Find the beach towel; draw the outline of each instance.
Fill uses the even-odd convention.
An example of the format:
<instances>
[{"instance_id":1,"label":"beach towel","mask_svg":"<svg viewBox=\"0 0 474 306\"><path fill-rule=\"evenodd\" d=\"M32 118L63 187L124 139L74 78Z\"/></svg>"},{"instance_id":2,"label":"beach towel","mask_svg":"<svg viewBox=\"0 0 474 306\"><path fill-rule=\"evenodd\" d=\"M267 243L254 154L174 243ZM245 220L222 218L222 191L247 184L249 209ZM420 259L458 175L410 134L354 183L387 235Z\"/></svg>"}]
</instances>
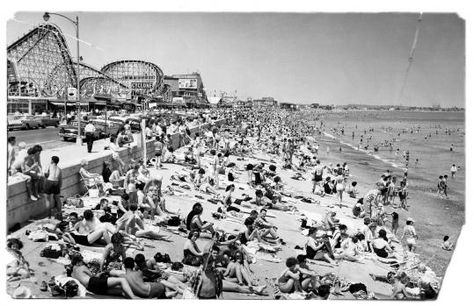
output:
<instances>
[{"instance_id":1,"label":"beach towel","mask_svg":"<svg viewBox=\"0 0 474 306\"><path fill-rule=\"evenodd\" d=\"M102 262L102 257L103 257L102 253L97 252L84 249L80 252L83 257L83 261L87 264L94 261Z\"/></svg>"}]
</instances>

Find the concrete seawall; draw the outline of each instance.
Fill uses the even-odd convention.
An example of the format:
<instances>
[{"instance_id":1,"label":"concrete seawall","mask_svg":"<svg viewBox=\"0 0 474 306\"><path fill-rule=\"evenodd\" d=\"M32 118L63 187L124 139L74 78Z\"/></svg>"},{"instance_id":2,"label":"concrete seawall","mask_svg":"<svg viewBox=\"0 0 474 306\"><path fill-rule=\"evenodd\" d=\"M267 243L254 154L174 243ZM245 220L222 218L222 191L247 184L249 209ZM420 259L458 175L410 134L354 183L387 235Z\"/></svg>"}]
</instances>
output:
<instances>
[{"instance_id":1,"label":"concrete seawall","mask_svg":"<svg viewBox=\"0 0 474 306\"><path fill-rule=\"evenodd\" d=\"M7 191L7 230L15 226L21 225L30 220L45 216L47 213L44 197L37 201L32 201L27 195L25 181L16 181L8 184ZM80 162L83 158L72 158L68 161L64 160L59 161L62 169L63 182L61 190L61 195L65 197L69 197L86 192L79 176ZM96 173L102 173L103 165L104 161L110 160L112 154L111 151L105 150L95 154L93 158L89 158L85 157L89 163L87 167L88 171ZM130 163L131 159L138 159L142 157L143 149L136 146L120 148L119 153L120 157L126 164ZM180 144L179 138L179 134L172 134L170 141L170 146L174 149L178 149ZM154 141L151 140L146 142L147 159L154 155ZM202 129L208 128L212 125L208 123L190 129L192 138ZM226 119L215 120L213 124L219 126L225 123ZM48 165L42 161L44 169ZM62 158L59 152L58 157ZM43 154L48 152L46 150Z\"/></svg>"}]
</instances>

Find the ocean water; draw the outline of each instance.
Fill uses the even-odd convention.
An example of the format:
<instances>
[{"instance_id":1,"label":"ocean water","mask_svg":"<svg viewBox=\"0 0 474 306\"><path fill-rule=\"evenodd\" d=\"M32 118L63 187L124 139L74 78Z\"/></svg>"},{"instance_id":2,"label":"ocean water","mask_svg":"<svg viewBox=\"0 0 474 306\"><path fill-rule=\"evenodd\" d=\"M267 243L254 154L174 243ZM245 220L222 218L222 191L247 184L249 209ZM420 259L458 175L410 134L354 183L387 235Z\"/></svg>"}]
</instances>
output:
<instances>
[{"instance_id":1,"label":"ocean water","mask_svg":"<svg viewBox=\"0 0 474 306\"><path fill-rule=\"evenodd\" d=\"M408 172L410 177L417 178L412 183L411 187L415 190L426 191L435 190L439 175L449 175L448 186L448 193L453 200L464 202L465 188L465 112L415 112L385 111L383 112L357 112L331 115L325 118L325 132L335 137L342 145L365 153L385 163L390 170L397 172L405 172L406 160L403 156L404 150L409 152ZM459 167L455 179L451 179L450 170L452 163ZM388 143L392 143L392 150L387 146L382 145ZM378 152L373 150L378 145ZM360 138L363 136L361 146ZM449 150L452 145L453 151ZM354 138L351 137L354 131Z\"/></svg>"},{"instance_id":2,"label":"ocean water","mask_svg":"<svg viewBox=\"0 0 474 306\"><path fill-rule=\"evenodd\" d=\"M441 251L440 247L443 235L449 235L456 240L465 221L465 118L464 112L381 112L368 111L364 112L354 112L323 114L321 118L323 122L323 133L315 137L320 145L320 157L323 163L339 163L348 162L352 175L351 180L357 180L361 195L375 187L375 183L386 170L390 170L400 178L404 173L406 160L402 157L403 151L409 151L408 178L408 202L410 206L408 211L398 209L402 227L407 217L413 217L419 237L417 253L432 267L439 276L444 274L453 253ZM449 199L442 199L437 196L438 177L445 174L449 175L448 184ZM455 178L451 178L450 169L453 163L460 167ZM375 145L386 142L394 144L391 152L388 146L379 146L378 152L373 151ZM362 134L363 138L362 147L359 146ZM387 206L387 214L393 210ZM313 123L319 127L320 121ZM329 154L325 151L329 147ZM354 131L354 140L351 136ZM453 151L449 150L452 144Z\"/></svg>"}]
</instances>

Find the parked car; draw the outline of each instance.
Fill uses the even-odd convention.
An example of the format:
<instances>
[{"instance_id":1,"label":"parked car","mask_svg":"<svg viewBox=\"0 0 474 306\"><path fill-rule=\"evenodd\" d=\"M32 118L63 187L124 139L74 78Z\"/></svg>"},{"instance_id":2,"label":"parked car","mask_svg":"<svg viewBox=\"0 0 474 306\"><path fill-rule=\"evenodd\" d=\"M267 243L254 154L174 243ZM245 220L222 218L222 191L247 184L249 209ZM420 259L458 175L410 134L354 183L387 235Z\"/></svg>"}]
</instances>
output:
<instances>
[{"instance_id":1,"label":"parked car","mask_svg":"<svg viewBox=\"0 0 474 306\"><path fill-rule=\"evenodd\" d=\"M41 124L41 122L33 116L29 115L24 115L22 116L15 116L7 118L7 126L9 131L13 130L14 129L28 129L39 128Z\"/></svg>"},{"instance_id":2,"label":"parked car","mask_svg":"<svg viewBox=\"0 0 474 306\"><path fill-rule=\"evenodd\" d=\"M121 125L122 124L108 120L106 124L104 119L93 119L92 122L96 128L94 135L94 139L98 140L99 139L107 138L112 134L116 134ZM78 128L78 123L75 121L68 124L59 126L59 131L58 135L65 141L75 140L77 138ZM81 138L85 139L84 129L87 123L87 122L81 120Z\"/></svg>"},{"instance_id":3,"label":"parked car","mask_svg":"<svg viewBox=\"0 0 474 306\"><path fill-rule=\"evenodd\" d=\"M141 131L141 127L140 124L141 120L139 118L133 117L113 116L109 118L109 119L113 121L120 122L123 124L127 124L128 123L130 125L132 132L139 132Z\"/></svg>"},{"instance_id":4,"label":"parked car","mask_svg":"<svg viewBox=\"0 0 474 306\"><path fill-rule=\"evenodd\" d=\"M42 128L46 128L47 126L51 126L58 127L59 125L59 119L57 118L53 118L50 116L37 116L36 119L38 119Z\"/></svg>"}]
</instances>

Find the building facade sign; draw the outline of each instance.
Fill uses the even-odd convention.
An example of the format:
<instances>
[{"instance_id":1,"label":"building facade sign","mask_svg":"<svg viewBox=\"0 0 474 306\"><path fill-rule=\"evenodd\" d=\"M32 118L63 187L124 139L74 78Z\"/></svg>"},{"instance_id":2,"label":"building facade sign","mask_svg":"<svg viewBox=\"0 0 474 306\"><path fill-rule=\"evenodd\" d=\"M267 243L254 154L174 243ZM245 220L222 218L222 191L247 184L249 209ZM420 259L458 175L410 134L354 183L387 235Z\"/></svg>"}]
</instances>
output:
<instances>
[{"instance_id":1,"label":"building facade sign","mask_svg":"<svg viewBox=\"0 0 474 306\"><path fill-rule=\"evenodd\" d=\"M185 78L187 79L178 79L179 89L197 89L197 79Z\"/></svg>"}]
</instances>

